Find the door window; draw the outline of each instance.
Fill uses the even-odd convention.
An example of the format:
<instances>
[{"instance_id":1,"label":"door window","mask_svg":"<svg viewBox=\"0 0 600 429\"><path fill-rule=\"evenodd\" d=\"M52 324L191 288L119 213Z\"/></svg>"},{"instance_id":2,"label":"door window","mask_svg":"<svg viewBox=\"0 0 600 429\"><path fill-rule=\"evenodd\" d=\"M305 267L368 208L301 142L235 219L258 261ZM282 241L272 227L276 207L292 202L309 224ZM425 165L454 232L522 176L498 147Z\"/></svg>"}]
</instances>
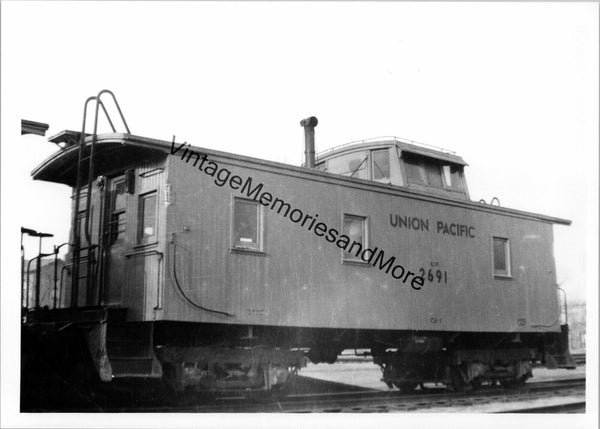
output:
<instances>
[{"instance_id":1,"label":"door window","mask_svg":"<svg viewBox=\"0 0 600 429\"><path fill-rule=\"evenodd\" d=\"M155 241L157 236L157 198L156 191L148 193L139 196L138 213L138 242L143 244Z\"/></svg>"},{"instance_id":2,"label":"door window","mask_svg":"<svg viewBox=\"0 0 600 429\"><path fill-rule=\"evenodd\" d=\"M118 179L114 179L111 184L110 203L110 213L108 231L110 238L110 244L117 242L121 242L124 238L126 227L126 185L124 177Z\"/></svg>"}]
</instances>

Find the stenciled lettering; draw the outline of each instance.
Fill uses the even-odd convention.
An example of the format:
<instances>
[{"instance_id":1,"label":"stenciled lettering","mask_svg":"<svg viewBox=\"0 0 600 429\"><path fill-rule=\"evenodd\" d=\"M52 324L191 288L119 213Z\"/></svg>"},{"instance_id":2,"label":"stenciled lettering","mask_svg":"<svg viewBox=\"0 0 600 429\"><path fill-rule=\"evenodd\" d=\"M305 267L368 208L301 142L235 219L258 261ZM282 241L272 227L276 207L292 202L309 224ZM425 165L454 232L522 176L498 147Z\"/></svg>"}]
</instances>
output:
<instances>
[{"instance_id":1,"label":"stenciled lettering","mask_svg":"<svg viewBox=\"0 0 600 429\"><path fill-rule=\"evenodd\" d=\"M412 216L396 214L390 214L390 226L408 230L425 232L429 231L429 219L424 219L417 216ZM475 227L470 225L464 224L457 222L446 222L438 219L435 223L437 234L446 235L456 237L462 237L475 238Z\"/></svg>"}]
</instances>

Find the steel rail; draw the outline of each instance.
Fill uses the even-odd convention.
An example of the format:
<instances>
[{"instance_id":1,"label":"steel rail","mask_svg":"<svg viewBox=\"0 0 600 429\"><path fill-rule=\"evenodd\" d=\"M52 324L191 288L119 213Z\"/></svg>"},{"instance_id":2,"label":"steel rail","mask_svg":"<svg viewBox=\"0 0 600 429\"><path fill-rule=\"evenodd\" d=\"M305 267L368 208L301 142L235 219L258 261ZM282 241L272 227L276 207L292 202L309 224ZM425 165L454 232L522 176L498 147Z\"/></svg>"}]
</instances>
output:
<instances>
[{"instance_id":1,"label":"steel rail","mask_svg":"<svg viewBox=\"0 0 600 429\"><path fill-rule=\"evenodd\" d=\"M134 409L127 408L127 412L161 412L166 413L175 412L198 413L240 413L273 412L298 413L367 412L388 412L417 411L433 407L481 405L502 401L513 396L515 401L547 397L547 392L563 392L568 389L579 390L585 386L585 378L558 380L530 383L519 389L492 387L469 392L447 392L443 388L426 390L409 394L404 394L396 390L392 391L369 390L314 393L302 394L291 394L280 400L254 402L240 396L213 398L207 403L194 405L190 403L166 406L162 405L140 404ZM307 380L312 380L308 377L298 377ZM194 400L191 396L188 401Z\"/></svg>"},{"instance_id":2,"label":"steel rail","mask_svg":"<svg viewBox=\"0 0 600 429\"><path fill-rule=\"evenodd\" d=\"M501 411L498 413L517 413L521 414L525 413L529 414L530 413L585 413L586 409L586 401L576 401L574 402L569 402L561 404L552 405L544 406L536 406L528 407L520 409L513 410Z\"/></svg>"},{"instance_id":3,"label":"steel rail","mask_svg":"<svg viewBox=\"0 0 600 429\"><path fill-rule=\"evenodd\" d=\"M348 354L346 355L342 355L338 356L338 361L335 363L372 363L372 357L370 356L356 355ZM586 362L586 353L573 353L572 356L576 363L584 365ZM538 366L543 366L542 364Z\"/></svg>"},{"instance_id":4,"label":"steel rail","mask_svg":"<svg viewBox=\"0 0 600 429\"><path fill-rule=\"evenodd\" d=\"M161 413L253 413L262 412L309 413L320 412L324 413L341 412L406 412L424 410L439 407L454 407L458 409L476 405L492 405L511 401L514 407L515 402L520 402L566 394L580 396L585 387L585 378L526 383L524 387L516 389L493 387L485 387L479 390L468 392L448 392L442 388L431 388L409 394L404 394L396 390L391 391L371 390L349 390L349 388L360 389L355 386L341 385L342 391L332 392L291 394L279 400L252 401L238 394L216 397L208 392L181 395L177 398L169 396L166 404L164 395L157 395L158 391L144 388L144 397L128 386L100 387L96 390L86 388L87 396L96 399L92 410L89 402L61 403L60 409L49 409L47 404L41 407L53 411L83 411ZM314 388L319 386L320 380L299 376L298 381ZM325 382L319 387L331 388L336 387L337 383ZM515 411L507 409L506 412L521 412L525 407ZM567 412L557 408L555 412ZM37 407L36 411L44 411Z\"/></svg>"}]
</instances>

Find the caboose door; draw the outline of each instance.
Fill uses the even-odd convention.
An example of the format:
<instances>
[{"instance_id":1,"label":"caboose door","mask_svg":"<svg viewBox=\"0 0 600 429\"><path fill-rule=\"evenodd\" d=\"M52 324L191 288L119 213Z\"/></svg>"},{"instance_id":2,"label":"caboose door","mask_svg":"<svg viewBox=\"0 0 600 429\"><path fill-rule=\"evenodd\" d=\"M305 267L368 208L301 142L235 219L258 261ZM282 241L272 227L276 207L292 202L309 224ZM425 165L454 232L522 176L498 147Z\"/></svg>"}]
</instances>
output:
<instances>
[{"instance_id":1,"label":"caboose door","mask_svg":"<svg viewBox=\"0 0 600 429\"><path fill-rule=\"evenodd\" d=\"M126 278L126 260L125 256L127 228L127 200L128 194L126 190L126 180L124 174L110 179L108 185L108 190L106 203L107 205L105 215L106 224L104 241L105 239L104 292L104 303L108 305L118 305L122 304L123 294Z\"/></svg>"}]
</instances>

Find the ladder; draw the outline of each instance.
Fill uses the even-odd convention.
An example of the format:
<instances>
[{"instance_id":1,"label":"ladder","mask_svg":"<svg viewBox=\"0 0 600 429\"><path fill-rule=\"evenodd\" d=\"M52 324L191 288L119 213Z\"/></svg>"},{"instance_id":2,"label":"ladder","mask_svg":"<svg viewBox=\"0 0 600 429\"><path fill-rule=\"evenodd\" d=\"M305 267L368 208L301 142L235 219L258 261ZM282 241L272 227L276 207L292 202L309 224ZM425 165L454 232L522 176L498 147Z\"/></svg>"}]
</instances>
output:
<instances>
[{"instance_id":1,"label":"ladder","mask_svg":"<svg viewBox=\"0 0 600 429\"><path fill-rule=\"evenodd\" d=\"M79 148L77 166L77 175L75 191L75 207L72 218L73 246L72 261L73 265L71 295L71 307L78 307L79 279L86 278L86 291L90 294L93 284L97 279L96 274L93 270L93 259L97 259L96 263L99 264L103 254L102 242L100 238L97 258L86 257L87 268L85 277L79 275L81 260L81 232L78 220L81 191L83 184L82 164L87 161L88 165L86 202L84 211L85 219L83 230L88 245L92 244L91 237L90 216L92 188L94 177L94 152L97 136L99 113L101 108L113 132L117 131L102 99L103 94L110 94L116 107L127 134L131 133L115 96L110 90L104 89L95 96L88 97L84 104L82 128L79 138ZM93 132L90 136L85 133L88 109L90 102L95 102L95 108ZM89 154L84 157L84 153L86 145L86 137L91 137ZM102 301L102 288L98 288L98 306Z\"/></svg>"}]
</instances>

